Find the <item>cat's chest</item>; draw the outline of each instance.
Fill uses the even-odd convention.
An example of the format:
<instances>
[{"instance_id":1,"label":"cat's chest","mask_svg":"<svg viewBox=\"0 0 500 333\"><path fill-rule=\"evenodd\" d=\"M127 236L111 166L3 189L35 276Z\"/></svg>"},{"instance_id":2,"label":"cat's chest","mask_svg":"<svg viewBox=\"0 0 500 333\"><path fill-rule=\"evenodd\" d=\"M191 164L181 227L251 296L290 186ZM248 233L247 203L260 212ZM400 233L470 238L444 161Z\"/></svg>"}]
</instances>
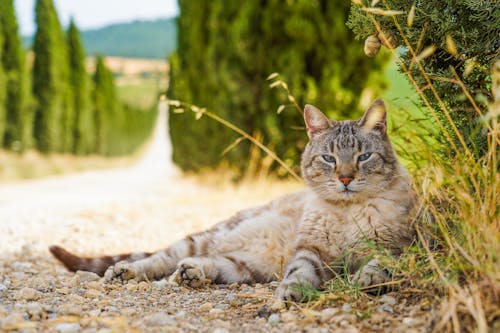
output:
<instances>
[{"instance_id":1,"label":"cat's chest","mask_svg":"<svg viewBox=\"0 0 500 333\"><path fill-rule=\"evenodd\" d=\"M356 205L343 206L321 205L312 205L305 211L301 227L301 234L307 236L311 241L321 243L328 247L339 248L357 241L362 238L375 238L379 234L386 231L387 227L396 223L400 219L399 208L386 202L373 201L373 202Z\"/></svg>"}]
</instances>

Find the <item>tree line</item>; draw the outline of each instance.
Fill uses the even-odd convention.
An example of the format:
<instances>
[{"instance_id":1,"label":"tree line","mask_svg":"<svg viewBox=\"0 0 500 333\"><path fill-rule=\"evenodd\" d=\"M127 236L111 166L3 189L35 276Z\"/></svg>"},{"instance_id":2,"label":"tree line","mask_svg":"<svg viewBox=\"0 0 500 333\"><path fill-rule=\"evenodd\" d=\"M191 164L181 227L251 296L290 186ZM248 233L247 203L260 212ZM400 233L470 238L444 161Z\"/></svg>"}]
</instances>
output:
<instances>
[{"instance_id":1,"label":"tree line","mask_svg":"<svg viewBox=\"0 0 500 333\"><path fill-rule=\"evenodd\" d=\"M402 44L398 51L400 60L411 74L423 95L430 101L430 105L420 104L423 110L435 110L446 131L458 141L459 134L464 137L465 145L479 157L485 154L487 147L486 125L488 105L492 101L490 68L498 58L500 1L466 0L426 1L392 0L381 2L366 0L355 1L329 0L263 1L179 0L178 49L170 58L170 84L168 94L171 99L188 102L213 112L263 141L290 165L298 166L299 157L307 139L302 128L302 115L293 107L295 101L300 107L309 102L316 105L334 119L356 118L363 107L363 103L375 98L386 85L382 70L390 52L384 51L375 57L382 44L390 50ZM221 153L227 152L223 160L238 172L243 173L250 164L251 145L228 128L203 117L197 121L199 114L192 113L170 116L174 161L184 169L191 170L217 167L221 162ZM278 92L269 88L266 76L279 71L279 79L287 83L293 100L283 88ZM438 133L437 138L443 150L448 148L444 133ZM391 37L385 42L379 34L380 28ZM410 52L404 40L415 48L416 54ZM359 38L366 39L365 50ZM444 110L444 106L450 110L449 116Z\"/></svg>"},{"instance_id":2,"label":"tree line","mask_svg":"<svg viewBox=\"0 0 500 333\"><path fill-rule=\"evenodd\" d=\"M192 0L180 0L179 5L181 14L178 20L178 50L170 59L170 82L168 95L171 99L184 101L206 108L258 138L271 148L290 165L296 167L308 138L303 128L302 112L295 107L293 101L302 106L307 103L315 104L335 120L359 117L365 104L373 100L386 85L383 68L389 57L367 58L350 30L345 25L349 14L350 2L342 0L256 1ZM170 120L174 162L186 170L197 170L209 167L217 167L223 159L238 173L244 173L250 164L249 159L253 148L248 141L238 141L238 135L229 129L204 117L195 122L195 113L178 115L172 113ZM281 85L271 90L266 79L272 72L279 72L279 79L286 82L294 100L288 94ZM222 152L234 142L238 144L231 149L221 158ZM262 155L253 156L257 162Z\"/></svg>"},{"instance_id":3,"label":"tree line","mask_svg":"<svg viewBox=\"0 0 500 333\"><path fill-rule=\"evenodd\" d=\"M104 57L98 56L95 61L95 69L90 75L87 70L86 57L79 30L72 20L66 32L63 30L52 0L37 0L35 8L37 28L32 52L24 52L18 29L13 0L1 0L0 5L0 147L19 152L34 148L43 153L68 153L80 155L97 154L110 156L130 153L142 143L151 131L156 115L156 109L144 110L122 104L118 98L112 72L106 67Z\"/></svg>"}]
</instances>

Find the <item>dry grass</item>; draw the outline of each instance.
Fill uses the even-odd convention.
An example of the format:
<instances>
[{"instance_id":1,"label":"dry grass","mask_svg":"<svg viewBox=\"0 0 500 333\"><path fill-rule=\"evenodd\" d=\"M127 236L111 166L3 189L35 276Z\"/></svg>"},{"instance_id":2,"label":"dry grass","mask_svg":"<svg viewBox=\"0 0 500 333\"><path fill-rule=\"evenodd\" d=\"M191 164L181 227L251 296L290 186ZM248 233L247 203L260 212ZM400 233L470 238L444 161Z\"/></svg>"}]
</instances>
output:
<instances>
[{"instance_id":1,"label":"dry grass","mask_svg":"<svg viewBox=\"0 0 500 333\"><path fill-rule=\"evenodd\" d=\"M488 139L488 152L480 158L476 158L452 120L451 112L436 91L429 76L418 61L421 57L405 37L404 32L395 17L391 15L403 39L404 45L413 57L413 62L427 82L427 86L440 106L439 110L434 109L401 59L398 64L412 84L433 120L438 125L440 132L447 140L447 148L453 158L445 158L436 152L436 142L428 142L427 136L410 129L401 129L400 136L407 138L407 142L420 148L410 153L418 155L405 158L414 162L411 168L414 177L416 190L420 193L421 213L417 225L419 241L405 256L391 263L395 269L394 279L401 280L401 292L412 288L418 294L433 293L439 297L440 309L433 327L435 332L451 331L484 332L500 328L500 210L498 202L500 191L499 157L500 127L498 120L500 113L500 61L493 70L493 90L496 100L491 106L487 114L483 114L457 75L452 81L461 88L469 103L483 120ZM381 38L385 38L374 14L365 7ZM443 124L438 112L448 120L447 126ZM393 50L396 59L399 54ZM458 137L458 143L451 138Z\"/></svg>"}]
</instances>

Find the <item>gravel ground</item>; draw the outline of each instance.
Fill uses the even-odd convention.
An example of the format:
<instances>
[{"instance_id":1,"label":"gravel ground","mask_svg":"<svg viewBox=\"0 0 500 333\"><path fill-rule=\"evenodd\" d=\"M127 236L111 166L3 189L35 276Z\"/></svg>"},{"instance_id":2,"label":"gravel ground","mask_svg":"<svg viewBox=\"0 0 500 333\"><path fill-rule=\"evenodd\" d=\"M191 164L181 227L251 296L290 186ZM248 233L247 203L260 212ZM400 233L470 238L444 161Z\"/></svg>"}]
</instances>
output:
<instances>
[{"instance_id":1,"label":"gravel ground","mask_svg":"<svg viewBox=\"0 0 500 333\"><path fill-rule=\"evenodd\" d=\"M157 134L149 151L136 167L132 168L94 172L0 186L0 331L11 332L218 332L427 332L434 308L424 302L415 302L401 295L393 294L372 298L368 301L348 303L340 296L329 301L327 307L305 307L298 305L286 306L272 297L277 284L213 286L195 290L171 285L164 281L118 284L110 284L92 273L85 272L69 273L49 255L47 247L52 244L59 244L74 252L85 255L109 254L134 251L151 251L160 249L189 233L203 230L240 209L262 203L297 188L298 184L259 182L235 187L227 184L219 184L213 179L204 185L192 179L180 177L163 154L169 151L161 134L167 131L158 126Z\"/></svg>"}]
</instances>

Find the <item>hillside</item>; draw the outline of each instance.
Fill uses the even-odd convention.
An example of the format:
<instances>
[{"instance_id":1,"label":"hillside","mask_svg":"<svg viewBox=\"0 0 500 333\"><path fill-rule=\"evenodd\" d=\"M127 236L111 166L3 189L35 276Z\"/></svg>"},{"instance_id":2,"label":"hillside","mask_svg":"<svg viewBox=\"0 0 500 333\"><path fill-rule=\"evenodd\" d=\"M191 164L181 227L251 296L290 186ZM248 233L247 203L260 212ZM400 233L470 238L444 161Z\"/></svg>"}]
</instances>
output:
<instances>
[{"instance_id":1,"label":"hillside","mask_svg":"<svg viewBox=\"0 0 500 333\"><path fill-rule=\"evenodd\" d=\"M115 24L96 29L82 31L82 38L88 55L102 54L108 56L113 56L133 58L141 58L166 59L167 55L177 48L177 28L175 18L167 18L150 21L137 21ZM33 37L26 37L23 42L27 48L31 47Z\"/></svg>"}]
</instances>

